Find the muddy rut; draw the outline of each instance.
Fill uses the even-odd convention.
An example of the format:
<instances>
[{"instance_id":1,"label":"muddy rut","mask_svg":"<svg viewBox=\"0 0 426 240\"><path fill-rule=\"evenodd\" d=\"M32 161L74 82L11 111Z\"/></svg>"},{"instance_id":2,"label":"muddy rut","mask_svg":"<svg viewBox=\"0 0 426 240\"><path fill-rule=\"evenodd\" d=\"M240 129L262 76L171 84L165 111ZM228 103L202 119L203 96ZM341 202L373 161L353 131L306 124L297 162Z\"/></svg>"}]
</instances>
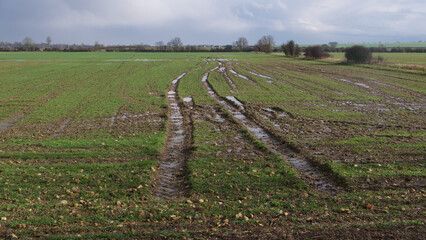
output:
<instances>
[{"instance_id":1,"label":"muddy rut","mask_svg":"<svg viewBox=\"0 0 426 240\"><path fill-rule=\"evenodd\" d=\"M167 134L165 147L157 167L154 183L154 188L153 193L155 197L162 199L174 199L189 196L189 189L187 169L187 162L189 150L191 146L191 139L192 133L190 118L184 112L183 104L188 105L192 103L192 99L184 99L184 103L179 101L179 97L177 93L177 89L180 79L184 77L186 73L180 74L180 76L173 80L168 90L169 121L167 127Z\"/></svg>"},{"instance_id":2,"label":"muddy rut","mask_svg":"<svg viewBox=\"0 0 426 240\"><path fill-rule=\"evenodd\" d=\"M309 162L300 156L286 144L278 140L259 125L246 116L244 105L233 96L227 96L224 98L218 95L208 81L208 77L209 73L217 69L217 67L205 73L205 74L202 78L202 82L209 95L229 111L237 122L242 125L253 135L261 141L273 152L279 155L293 166L299 173L303 179L313 187L323 192L332 193L336 193L341 190L334 181Z\"/></svg>"}]
</instances>

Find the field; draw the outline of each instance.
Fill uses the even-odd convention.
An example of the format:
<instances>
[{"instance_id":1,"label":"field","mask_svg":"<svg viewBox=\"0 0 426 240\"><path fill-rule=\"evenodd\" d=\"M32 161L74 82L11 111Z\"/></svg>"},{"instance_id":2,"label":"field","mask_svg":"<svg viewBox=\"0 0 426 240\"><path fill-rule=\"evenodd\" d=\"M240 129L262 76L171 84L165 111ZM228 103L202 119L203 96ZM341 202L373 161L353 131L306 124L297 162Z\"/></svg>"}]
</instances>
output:
<instances>
[{"instance_id":1,"label":"field","mask_svg":"<svg viewBox=\"0 0 426 240\"><path fill-rule=\"evenodd\" d=\"M386 48L391 48L396 47L396 48L400 47L403 48L407 47L416 48L422 48L426 47L426 42L424 41L422 41L417 42L404 42L384 43L368 43L358 44L356 45L361 45L367 47L380 47L382 46ZM350 47L356 44L337 44L337 47Z\"/></svg>"},{"instance_id":2,"label":"field","mask_svg":"<svg viewBox=\"0 0 426 240\"><path fill-rule=\"evenodd\" d=\"M426 61L426 54L422 53L373 53L373 57L382 56L384 59L384 63L387 63L395 65L407 65L409 64L414 65L418 65L417 67L425 69ZM337 53L333 52L335 53L330 53L332 58L342 59L346 58L344 53Z\"/></svg>"},{"instance_id":3,"label":"field","mask_svg":"<svg viewBox=\"0 0 426 240\"><path fill-rule=\"evenodd\" d=\"M406 54L386 55L391 63L417 64L409 68L397 64L377 65L348 65L331 60L315 61L288 58L283 56L249 53L0 53L0 238L36 238L59 239L98 238L117 239L142 238L308 238L372 238L423 239L426 234L425 227L426 85L425 54L413 54L415 60L409 60Z\"/></svg>"}]
</instances>

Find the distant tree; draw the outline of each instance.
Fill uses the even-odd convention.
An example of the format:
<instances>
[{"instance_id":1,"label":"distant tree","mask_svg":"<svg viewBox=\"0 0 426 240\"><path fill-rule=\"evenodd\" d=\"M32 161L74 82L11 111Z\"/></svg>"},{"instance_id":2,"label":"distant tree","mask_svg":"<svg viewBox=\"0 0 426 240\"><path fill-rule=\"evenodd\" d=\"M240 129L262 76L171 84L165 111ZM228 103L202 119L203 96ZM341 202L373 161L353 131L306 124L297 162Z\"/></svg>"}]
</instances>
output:
<instances>
[{"instance_id":1,"label":"distant tree","mask_svg":"<svg viewBox=\"0 0 426 240\"><path fill-rule=\"evenodd\" d=\"M161 51L165 51L166 50L166 46L163 41L159 41L155 43L155 44L157 48L157 50Z\"/></svg>"},{"instance_id":2,"label":"distant tree","mask_svg":"<svg viewBox=\"0 0 426 240\"><path fill-rule=\"evenodd\" d=\"M31 51L35 50L35 46L32 39L29 37L25 37L23 41L24 49L27 51Z\"/></svg>"},{"instance_id":3,"label":"distant tree","mask_svg":"<svg viewBox=\"0 0 426 240\"><path fill-rule=\"evenodd\" d=\"M338 43L339 42L329 42L329 44L332 48L336 48Z\"/></svg>"},{"instance_id":4,"label":"distant tree","mask_svg":"<svg viewBox=\"0 0 426 240\"><path fill-rule=\"evenodd\" d=\"M293 40L290 40L287 44L283 44L281 47L283 52L284 52L286 56L296 57L300 55L300 47L298 45L297 46Z\"/></svg>"},{"instance_id":5,"label":"distant tree","mask_svg":"<svg viewBox=\"0 0 426 240\"><path fill-rule=\"evenodd\" d=\"M231 45L227 45L224 47L224 51L227 52L231 52L233 48L233 46Z\"/></svg>"},{"instance_id":6,"label":"distant tree","mask_svg":"<svg viewBox=\"0 0 426 240\"><path fill-rule=\"evenodd\" d=\"M243 51L247 49L248 47L248 42L246 38L244 37L240 37L234 44L235 47L238 48L239 51Z\"/></svg>"},{"instance_id":7,"label":"distant tree","mask_svg":"<svg viewBox=\"0 0 426 240\"><path fill-rule=\"evenodd\" d=\"M347 62L352 63L370 63L372 58L372 55L369 49L365 47L358 45L356 45L346 49L345 56L347 60Z\"/></svg>"},{"instance_id":8,"label":"distant tree","mask_svg":"<svg viewBox=\"0 0 426 240\"><path fill-rule=\"evenodd\" d=\"M95 41L94 50L97 51L99 50L101 46L98 41Z\"/></svg>"},{"instance_id":9,"label":"distant tree","mask_svg":"<svg viewBox=\"0 0 426 240\"><path fill-rule=\"evenodd\" d=\"M318 59L325 58L331 56L327 53L323 52L321 46L310 46L305 49L305 57L307 58L314 59Z\"/></svg>"},{"instance_id":10,"label":"distant tree","mask_svg":"<svg viewBox=\"0 0 426 240\"><path fill-rule=\"evenodd\" d=\"M256 45L257 50L263 52L267 53L271 53L273 48L274 42L274 40L272 36L270 35L266 35L268 36L264 36L260 39L258 41Z\"/></svg>"},{"instance_id":11,"label":"distant tree","mask_svg":"<svg viewBox=\"0 0 426 240\"><path fill-rule=\"evenodd\" d=\"M331 51L331 47L329 45L325 44L324 43L321 47L323 52L330 52Z\"/></svg>"},{"instance_id":12,"label":"distant tree","mask_svg":"<svg viewBox=\"0 0 426 240\"><path fill-rule=\"evenodd\" d=\"M50 47L52 40L50 36L48 36L46 40L48 46Z\"/></svg>"},{"instance_id":13,"label":"distant tree","mask_svg":"<svg viewBox=\"0 0 426 240\"><path fill-rule=\"evenodd\" d=\"M183 45L183 44L180 38L178 37L173 38L170 42L168 42L167 46L171 48L174 51L178 51L182 49Z\"/></svg>"}]
</instances>

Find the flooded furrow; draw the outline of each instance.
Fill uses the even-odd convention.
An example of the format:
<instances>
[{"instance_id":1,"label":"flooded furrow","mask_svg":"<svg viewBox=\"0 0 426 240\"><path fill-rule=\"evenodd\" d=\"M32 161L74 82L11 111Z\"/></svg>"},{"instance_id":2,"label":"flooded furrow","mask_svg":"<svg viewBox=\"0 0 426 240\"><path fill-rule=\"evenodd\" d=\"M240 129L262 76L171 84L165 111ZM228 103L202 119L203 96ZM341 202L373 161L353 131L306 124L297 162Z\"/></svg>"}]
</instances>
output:
<instances>
[{"instance_id":1,"label":"flooded furrow","mask_svg":"<svg viewBox=\"0 0 426 240\"><path fill-rule=\"evenodd\" d=\"M154 196L161 199L174 199L188 196L189 188L187 170L187 162L188 154L191 143L191 134L190 121L188 117L184 117L183 110L179 101L179 97L177 93L177 87L180 80L187 74L185 72L171 82L168 93L169 117L165 147L157 167L154 183ZM192 99L185 97L184 102L185 105L192 103Z\"/></svg>"},{"instance_id":2,"label":"flooded furrow","mask_svg":"<svg viewBox=\"0 0 426 240\"><path fill-rule=\"evenodd\" d=\"M253 83L255 83L254 81L248 78L248 77L237 72L232 68L230 68L229 71L233 74L241 78L249 81Z\"/></svg>"},{"instance_id":3,"label":"flooded furrow","mask_svg":"<svg viewBox=\"0 0 426 240\"><path fill-rule=\"evenodd\" d=\"M5 121L0 122L0 133L4 132L5 131L9 130L10 127L17 122L24 118L27 114L20 114L18 115L8 119L3 120Z\"/></svg>"},{"instance_id":4,"label":"flooded furrow","mask_svg":"<svg viewBox=\"0 0 426 240\"><path fill-rule=\"evenodd\" d=\"M312 186L320 191L331 193L335 193L338 192L339 188L333 181L333 180L320 171L320 170L313 166L306 160L297 156L299 155L287 145L276 139L255 122L249 119L244 112L244 105L233 96L228 96L224 99L216 93L208 81L207 81L210 70L202 78L202 82L209 95L229 111L238 122L242 125L252 134L261 141L273 152L281 156L293 166L300 174L302 178Z\"/></svg>"},{"instance_id":5,"label":"flooded furrow","mask_svg":"<svg viewBox=\"0 0 426 240\"><path fill-rule=\"evenodd\" d=\"M226 71L226 67L224 63L219 62L220 68L219 66L218 72L222 74L232 88L237 89L237 87L233 81L231 80Z\"/></svg>"},{"instance_id":6,"label":"flooded furrow","mask_svg":"<svg viewBox=\"0 0 426 240\"><path fill-rule=\"evenodd\" d=\"M73 118L69 118L65 120L61 125L55 132L53 135L54 138L57 137L61 136L66 127L69 125L72 119Z\"/></svg>"},{"instance_id":7,"label":"flooded furrow","mask_svg":"<svg viewBox=\"0 0 426 240\"><path fill-rule=\"evenodd\" d=\"M273 78L265 75L260 74L250 71L248 71L249 73L255 76L257 76L268 80L265 82L271 83L271 84L275 82L273 81L277 81Z\"/></svg>"}]
</instances>

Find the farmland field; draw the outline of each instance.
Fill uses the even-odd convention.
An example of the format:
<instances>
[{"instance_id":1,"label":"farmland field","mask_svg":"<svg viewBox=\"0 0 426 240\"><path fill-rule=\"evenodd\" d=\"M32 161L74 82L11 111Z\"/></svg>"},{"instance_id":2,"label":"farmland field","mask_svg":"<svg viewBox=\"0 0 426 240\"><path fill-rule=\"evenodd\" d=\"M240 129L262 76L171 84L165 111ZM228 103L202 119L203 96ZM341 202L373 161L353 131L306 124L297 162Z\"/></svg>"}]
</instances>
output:
<instances>
[{"instance_id":1,"label":"farmland field","mask_svg":"<svg viewBox=\"0 0 426 240\"><path fill-rule=\"evenodd\" d=\"M0 238L15 236L21 238L113 238L118 239L159 237L170 238L318 238L394 238L421 239L426 235L425 226L426 87L425 54L413 54L414 60L403 54L389 55L389 62L424 66L409 69L394 65L348 65L333 61L311 61L274 55L245 53L0 53Z\"/></svg>"},{"instance_id":2,"label":"farmland field","mask_svg":"<svg viewBox=\"0 0 426 240\"><path fill-rule=\"evenodd\" d=\"M384 58L385 63L400 64L414 64L419 65L424 68L426 64L426 54L422 53L392 53L386 52L388 53L373 53L373 57L380 56ZM342 59L346 58L345 57L345 53L341 52L337 53L333 52L334 53L330 53L333 58Z\"/></svg>"}]
</instances>

